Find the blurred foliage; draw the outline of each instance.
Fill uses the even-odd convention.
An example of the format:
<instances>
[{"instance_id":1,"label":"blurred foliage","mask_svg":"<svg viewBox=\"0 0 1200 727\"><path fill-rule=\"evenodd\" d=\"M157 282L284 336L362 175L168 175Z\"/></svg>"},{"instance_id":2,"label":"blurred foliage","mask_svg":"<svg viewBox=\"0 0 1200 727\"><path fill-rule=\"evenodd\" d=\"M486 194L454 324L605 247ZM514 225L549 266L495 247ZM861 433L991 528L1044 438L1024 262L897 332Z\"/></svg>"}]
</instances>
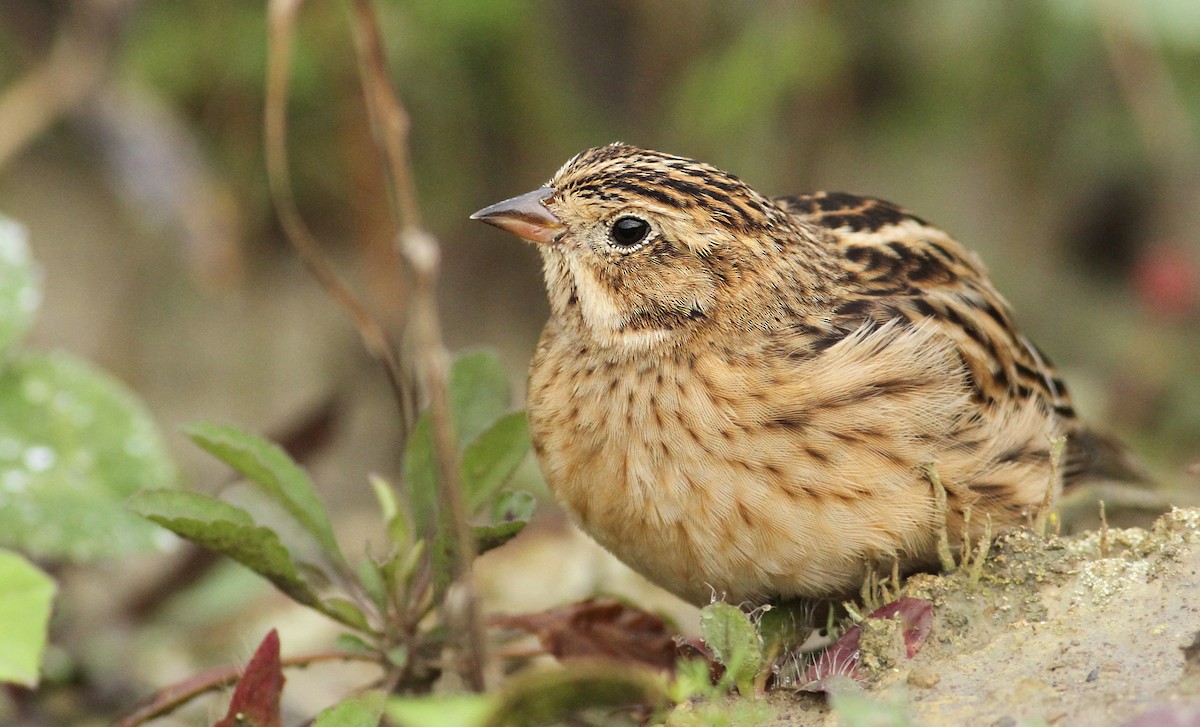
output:
<instances>
[{"instance_id":1,"label":"blurred foliage","mask_svg":"<svg viewBox=\"0 0 1200 727\"><path fill-rule=\"evenodd\" d=\"M131 510L184 538L234 560L263 577L296 603L314 610L353 631L342 638L344 646L376 656L395 692L424 693L441 673L443 652L456 636L443 621L453 570L449 556L455 546L455 529L438 496L437 463L428 410L422 415L406 449L405 488L398 493L379 477L373 480L387 538L383 552L351 567L334 533L331 517L308 474L281 447L232 427L201 422L186 431L196 444L238 472L252 489L214 497L197 492L146 489L130 497ZM498 358L483 350L458 357L450 367L448 394L463 467L461 481L478 553L498 546L519 534L533 514L533 497L527 493L501 491L531 448L523 414L512 414L509 384Z\"/></svg>"},{"instance_id":2,"label":"blurred foliage","mask_svg":"<svg viewBox=\"0 0 1200 727\"><path fill-rule=\"evenodd\" d=\"M85 362L63 353L37 354L11 349L31 322L40 300L37 274L21 227L0 215L0 543L44 559L85 561L134 553L166 545L161 534L124 510L123 500L140 487L172 485L175 469L166 453L157 426L141 402L123 384Z\"/></svg>"},{"instance_id":3,"label":"blurred foliage","mask_svg":"<svg viewBox=\"0 0 1200 727\"><path fill-rule=\"evenodd\" d=\"M46 645L47 631L55 585L49 576L17 554L0 549L0 622L5 625L0 631L0 682L13 682L32 687L38 683L42 655Z\"/></svg>"},{"instance_id":4,"label":"blurred foliage","mask_svg":"<svg viewBox=\"0 0 1200 727\"><path fill-rule=\"evenodd\" d=\"M24 335L32 322L40 301L39 272L32 260L24 229L12 221L0 216L0 355L7 353L10 345Z\"/></svg>"}]
</instances>

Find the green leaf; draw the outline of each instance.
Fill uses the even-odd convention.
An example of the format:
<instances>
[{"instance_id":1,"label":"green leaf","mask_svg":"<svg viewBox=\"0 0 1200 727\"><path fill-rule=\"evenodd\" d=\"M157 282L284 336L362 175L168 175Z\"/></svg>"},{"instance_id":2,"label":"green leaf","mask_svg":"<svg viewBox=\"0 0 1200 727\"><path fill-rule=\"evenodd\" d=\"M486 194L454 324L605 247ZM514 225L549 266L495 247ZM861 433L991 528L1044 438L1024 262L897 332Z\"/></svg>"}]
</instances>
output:
<instances>
[{"instance_id":1,"label":"green leaf","mask_svg":"<svg viewBox=\"0 0 1200 727\"><path fill-rule=\"evenodd\" d=\"M491 520L492 524L499 524L517 521L522 522L527 522L531 519L536 507L536 498L528 492L522 490L502 491L494 500L492 505Z\"/></svg>"},{"instance_id":2,"label":"green leaf","mask_svg":"<svg viewBox=\"0 0 1200 727\"><path fill-rule=\"evenodd\" d=\"M502 416L481 433L467 446L462 458L462 477L469 516L478 512L511 477L529 451L531 444L524 412L514 412Z\"/></svg>"},{"instance_id":3,"label":"green leaf","mask_svg":"<svg viewBox=\"0 0 1200 727\"><path fill-rule=\"evenodd\" d=\"M337 636L335 640L335 647L341 651L353 653L375 653L375 649L366 641L358 635L350 633L342 633Z\"/></svg>"},{"instance_id":4,"label":"green leaf","mask_svg":"<svg viewBox=\"0 0 1200 727\"><path fill-rule=\"evenodd\" d=\"M357 571L358 579L364 590L373 603L380 612L385 612L387 608L387 585L381 572L381 566L367 556L360 561Z\"/></svg>"},{"instance_id":5,"label":"green leaf","mask_svg":"<svg viewBox=\"0 0 1200 727\"><path fill-rule=\"evenodd\" d=\"M15 553L0 550L0 642L0 682L11 682L32 688L37 684L41 659L46 645L48 624L55 587L54 581L34 565Z\"/></svg>"},{"instance_id":6,"label":"green leaf","mask_svg":"<svg viewBox=\"0 0 1200 727\"><path fill-rule=\"evenodd\" d=\"M515 521L494 525L472 526L472 533L475 541L477 554L482 554L501 546L518 535L528 523L524 521Z\"/></svg>"},{"instance_id":7,"label":"green leaf","mask_svg":"<svg viewBox=\"0 0 1200 727\"><path fill-rule=\"evenodd\" d=\"M372 630L367 619L360 609L352 602L343 598L324 598L318 605L318 610L338 622L364 632L371 632Z\"/></svg>"},{"instance_id":8,"label":"green leaf","mask_svg":"<svg viewBox=\"0 0 1200 727\"><path fill-rule=\"evenodd\" d=\"M536 500L530 493L522 491L504 491L493 502L490 524L472 527L472 531L476 542L476 551L480 554L501 546L520 533L528 523L534 511Z\"/></svg>"},{"instance_id":9,"label":"green leaf","mask_svg":"<svg viewBox=\"0 0 1200 727\"><path fill-rule=\"evenodd\" d=\"M432 428L429 412L425 411L417 420L406 444L404 461L405 481L407 488L408 498L412 508L413 522L417 533L422 536L430 535L436 526L437 510L437 488L432 439Z\"/></svg>"},{"instance_id":10,"label":"green leaf","mask_svg":"<svg viewBox=\"0 0 1200 727\"><path fill-rule=\"evenodd\" d=\"M228 503L199 493L183 491L143 490L129 499L128 508L191 541L232 558L267 579L295 601L325 612L326 608L310 584L303 578L299 567L274 531L255 524L249 513Z\"/></svg>"},{"instance_id":11,"label":"green leaf","mask_svg":"<svg viewBox=\"0 0 1200 727\"><path fill-rule=\"evenodd\" d=\"M507 376L498 358L491 351L478 351L460 356L452 363L448 383L452 422L459 448L474 440L510 407L511 394ZM426 410L417 420L406 444L404 463L405 481L414 525L417 533L424 536L433 533L441 524L438 520L438 495L430 414Z\"/></svg>"},{"instance_id":12,"label":"green leaf","mask_svg":"<svg viewBox=\"0 0 1200 727\"><path fill-rule=\"evenodd\" d=\"M493 351L481 350L461 355L453 361L450 372L449 389L451 412L459 448L473 440L502 414L511 408L511 391L507 374L497 355Z\"/></svg>"},{"instance_id":13,"label":"green leaf","mask_svg":"<svg viewBox=\"0 0 1200 727\"><path fill-rule=\"evenodd\" d=\"M754 625L742 610L724 602L715 602L701 609L700 616L702 632L706 643L720 662L727 668L726 678L732 680L744 697L754 694L753 681L763 663L762 641Z\"/></svg>"},{"instance_id":14,"label":"green leaf","mask_svg":"<svg viewBox=\"0 0 1200 727\"><path fill-rule=\"evenodd\" d=\"M487 695L473 694L457 694L453 695L435 695L415 697L395 697L388 700L386 711L388 718L401 727L481 727L487 723L495 705L495 698Z\"/></svg>"},{"instance_id":15,"label":"green leaf","mask_svg":"<svg viewBox=\"0 0 1200 727\"><path fill-rule=\"evenodd\" d=\"M347 699L319 713L313 723L313 727L376 727L380 721L386 701L386 695L383 691L372 690Z\"/></svg>"},{"instance_id":16,"label":"green leaf","mask_svg":"<svg viewBox=\"0 0 1200 727\"><path fill-rule=\"evenodd\" d=\"M387 480L376 474L368 474L368 480L375 495L385 521L392 519L398 514L399 507L395 491Z\"/></svg>"},{"instance_id":17,"label":"green leaf","mask_svg":"<svg viewBox=\"0 0 1200 727\"><path fill-rule=\"evenodd\" d=\"M678 659L674 679L669 683L670 697L671 701L678 703L690 702L694 699L713 699L724 696L724 690L720 690L712 682L712 671L711 666L705 658Z\"/></svg>"},{"instance_id":18,"label":"green leaf","mask_svg":"<svg viewBox=\"0 0 1200 727\"><path fill-rule=\"evenodd\" d=\"M41 302L40 277L29 250L25 228L0 214L0 355L4 354L14 342L20 339L28 329Z\"/></svg>"},{"instance_id":19,"label":"green leaf","mask_svg":"<svg viewBox=\"0 0 1200 727\"><path fill-rule=\"evenodd\" d=\"M398 668L403 669L408 662L408 647L405 645L400 645L387 650L385 656L390 664Z\"/></svg>"},{"instance_id":20,"label":"green leaf","mask_svg":"<svg viewBox=\"0 0 1200 727\"><path fill-rule=\"evenodd\" d=\"M395 570L393 576L397 583L408 587L417 569L426 553L426 540L417 540L409 550L398 555L395 561Z\"/></svg>"},{"instance_id":21,"label":"green leaf","mask_svg":"<svg viewBox=\"0 0 1200 727\"><path fill-rule=\"evenodd\" d=\"M18 356L0 368L0 545L9 545L40 558L81 561L164 548L173 541L162 530L125 510L124 501L139 488L171 486L176 475L158 430L142 403L123 384L87 363L64 354Z\"/></svg>"},{"instance_id":22,"label":"green leaf","mask_svg":"<svg viewBox=\"0 0 1200 727\"><path fill-rule=\"evenodd\" d=\"M396 491L389 482L377 475L370 475L369 480L381 509L383 517L387 525L387 533L389 538L398 550L404 550L411 547L414 536L413 529L413 524L406 509L401 507L396 495Z\"/></svg>"},{"instance_id":23,"label":"green leaf","mask_svg":"<svg viewBox=\"0 0 1200 727\"><path fill-rule=\"evenodd\" d=\"M315 538L330 558L339 563L344 560L336 541L328 515L309 476L279 447L265 440L232 427L210 423L196 423L185 428L185 433L200 446L236 470L283 506L301 526Z\"/></svg>"}]
</instances>

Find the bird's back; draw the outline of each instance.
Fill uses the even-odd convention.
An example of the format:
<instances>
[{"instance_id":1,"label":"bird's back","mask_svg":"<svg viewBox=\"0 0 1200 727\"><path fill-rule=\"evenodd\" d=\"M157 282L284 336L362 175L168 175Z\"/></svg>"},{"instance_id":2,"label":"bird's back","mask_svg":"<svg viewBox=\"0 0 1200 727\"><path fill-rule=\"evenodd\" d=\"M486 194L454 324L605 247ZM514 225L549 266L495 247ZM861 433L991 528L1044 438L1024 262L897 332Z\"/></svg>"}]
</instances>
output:
<instances>
[{"instance_id":1,"label":"bird's back","mask_svg":"<svg viewBox=\"0 0 1200 727\"><path fill-rule=\"evenodd\" d=\"M803 224L822 229L837 248L848 279L845 300L837 306L833 316L834 329L845 334L870 321L880 324L895 319L907 324L932 319L957 346L976 400L986 408L1033 399L1067 439L1061 466L1066 486L1091 478L1142 479L1142 473L1120 444L1085 427L1077 416L1069 391L1049 358L1016 327L1010 307L991 282L980 259L944 231L900 207L880 199L836 192L818 192L809 194L778 197L772 200Z\"/></svg>"}]
</instances>

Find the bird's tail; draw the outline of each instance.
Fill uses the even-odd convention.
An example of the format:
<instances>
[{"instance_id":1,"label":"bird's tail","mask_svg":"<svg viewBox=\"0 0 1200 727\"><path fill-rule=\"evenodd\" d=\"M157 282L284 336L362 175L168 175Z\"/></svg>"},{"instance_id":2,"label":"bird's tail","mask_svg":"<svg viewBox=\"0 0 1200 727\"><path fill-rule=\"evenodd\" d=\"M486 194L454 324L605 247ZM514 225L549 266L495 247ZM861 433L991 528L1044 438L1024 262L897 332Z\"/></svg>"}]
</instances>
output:
<instances>
[{"instance_id":1,"label":"bird's tail","mask_svg":"<svg viewBox=\"0 0 1200 727\"><path fill-rule=\"evenodd\" d=\"M1085 482L1110 481L1134 484L1151 484L1153 480L1146 469L1121 441L1107 435L1083 427L1068 435L1063 465L1065 488Z\"/></svg>"}]
</instances>

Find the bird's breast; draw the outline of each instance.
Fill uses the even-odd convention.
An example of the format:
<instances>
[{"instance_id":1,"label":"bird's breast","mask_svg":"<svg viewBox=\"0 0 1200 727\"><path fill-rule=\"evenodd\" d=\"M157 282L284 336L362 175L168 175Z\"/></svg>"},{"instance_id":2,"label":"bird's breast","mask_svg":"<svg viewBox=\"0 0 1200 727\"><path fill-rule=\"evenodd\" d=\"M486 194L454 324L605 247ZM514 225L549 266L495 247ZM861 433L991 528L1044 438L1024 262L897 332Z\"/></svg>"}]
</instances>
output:
<instances>
[{"instance_id":1,"label":"bird's breast","mask_svg":"<svg viewBox=\"0 0 1200 727\"><path fill-rule=\"evenodd\" d=\"M845 475L837 472L848 461L805 445L808 434L797 422L772 417L778 403L770 401L772 368L753 353L682 352L653 359L619 362L595 355L587 346L542 346L531 370L528 409L531 433L542 470L552 491L582 529L641 574L689 600L702 604L715 595L743 601L778 595L813 595L850 587L862 576L864 551L894 552L910 535L900 531L927 517L925 499L912 497L908 506L894 507L881 498L863 497L864 488L848 489ZM880 488L896 487L895 476L881 478Z\"/></svg>"},{"instance_id":2,"label":"bird's breast","mask_svg":"<svg viewBox=\"0 0 1200 727\"><path fill-rule=\"evenodd\" d=\"M739 601L779 596L823 597L854 590L871 564L916 563L930 557L939 524L948 521L951 538L962 531L961 512L972 507L980 528L990 518L996 529L1022 520L1052 499L1056 486L1042 454L1055 423L1033 400L1009 402L1008 408L982 409L972 398L956 351L932 328L891 326L862 329L819 355L798 359L778 355L773 347L694 346L647 357L610 358L581 342L570 343L552 333L544 338L531 370L528 411L535 452L551 490L584 531L644 576L698 604L717 594ZM939 512L925 465L937 465L952 511Z\"/></svg>"}]
</instances>

